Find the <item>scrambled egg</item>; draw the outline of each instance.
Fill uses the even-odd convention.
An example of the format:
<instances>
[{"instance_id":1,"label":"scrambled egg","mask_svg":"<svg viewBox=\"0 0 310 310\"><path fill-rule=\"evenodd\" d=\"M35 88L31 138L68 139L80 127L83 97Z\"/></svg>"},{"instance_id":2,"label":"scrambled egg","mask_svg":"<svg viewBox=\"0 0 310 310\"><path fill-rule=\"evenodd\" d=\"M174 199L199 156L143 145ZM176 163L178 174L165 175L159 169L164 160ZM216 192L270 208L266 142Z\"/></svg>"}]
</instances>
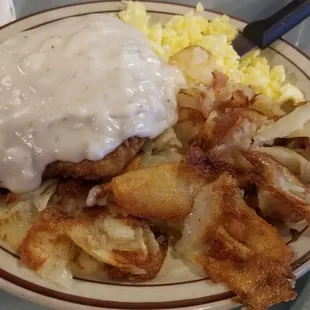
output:
<instances>
[{"instance_id":1,"label":"scrambled egg","mask_svg":"<svg viewBox=\"0 0 310 310\"><path fill-rule=\"evenodd\" d=\"M167 60L174 54L183 49L191 45L200 45L206 49L210 54L215 67L225 73L235 82L240 82L253 87L256 93L265 95L271 98L278 103L282 103L291 100L295 102L303 101L304 97L301 91L296 87L286 81L285 71L283 66L278 66L270 67L265 57L260 56L260 51L256 50L250 53L241 60L233 48L231 44L238 32L236 27L230 23L229 17L225 15L217 17L210 21L207 18L200 15L204 10L203 6L199 3L197 4L196 11L192 10L183 16L179 15L174 16L165 24L152 24L148 15L145 7L142 3L130 1L125 1L125 9L118 13L118 17L125 22L132 25L144 33L148 38L152 47L157 54Z\"/></svg>"}]
</instances>

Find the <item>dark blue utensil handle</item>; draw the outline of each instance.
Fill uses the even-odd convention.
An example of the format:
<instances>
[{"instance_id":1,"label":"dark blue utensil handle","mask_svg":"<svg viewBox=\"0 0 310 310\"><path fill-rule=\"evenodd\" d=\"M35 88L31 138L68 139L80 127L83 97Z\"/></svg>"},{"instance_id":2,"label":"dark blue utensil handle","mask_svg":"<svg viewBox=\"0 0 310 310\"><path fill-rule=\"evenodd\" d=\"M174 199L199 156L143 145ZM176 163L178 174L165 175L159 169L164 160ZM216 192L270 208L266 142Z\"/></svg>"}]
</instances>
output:
<instances>
[{"instance_id":1,"label":"dark blue utensil handle","mask_svg":"<svg viewBox=\"0 0 310 310\"><path fill-rule=\"evenodd\" d=\"M262 49L266 48L268 46L281 37L294 27L300 23L305 19L310 16L310 0L294 0L282 9L270 17L263 20L256 21L249 24L244 28L243 33L248 38L255 43Z\"/></svg>"}]
</instances>

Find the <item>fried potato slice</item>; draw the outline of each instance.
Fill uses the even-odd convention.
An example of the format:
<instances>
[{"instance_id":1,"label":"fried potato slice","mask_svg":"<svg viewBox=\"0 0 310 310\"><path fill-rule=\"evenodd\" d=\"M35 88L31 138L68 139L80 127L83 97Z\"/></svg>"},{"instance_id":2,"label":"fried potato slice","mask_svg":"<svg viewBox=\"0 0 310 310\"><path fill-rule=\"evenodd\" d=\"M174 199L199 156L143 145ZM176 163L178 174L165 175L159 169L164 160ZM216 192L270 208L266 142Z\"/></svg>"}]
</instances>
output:
<instances>
[{"instance_id":1,"label":"fried potato slice","mask_svg":"<svg viewBox=\"0 0 310 310\"><path fill-rule=\"evenodd\" d=\"M146 139L134 137L127 140L121 145L101 160L97 161L84 160L79 163L72 163L59 161L52 163L47 166L43 176L46 178L58 177L73 178L82 178L86 180L108 180L122 172L125 167L134 157L144 144L145 140Z\"/></svg>"},{"instance_id":2,"label":"fried potato slice","mask_svg":"<svg viewBox=\"0 0 310 310\"><path fill-rule=\"evenodd\" d=\"M90 209L85 210L83 214L67 222L66 227L66 235L88 254L100 261L119 268L120 269L110 269L111 276L125 278L130 276L134 278L135 275L142 280L152 278L157 275L166 256L167 248L167 243L159 244L150 228L150 226L142 220L138 220L131 217L123 217L109 214L107 209L94 207Z\"/></svg>"},{"instance_id":3,"label":"fried potato slice","mask_svg":"<svg viewBox=\"0 0 310 310\"><path fill-rule=\"evenodd\" d=\"M216 107L217 109L238 108L249 108L251 105L251 101L254 94L254 91L249 88L246 90L251 94L247 94L244 89L241 88L241 85L235 85L235 89L231 89L231 94L229 93L230 97L228 99L220 100L217 102ZM245 88L248 86L242 86ZM240 88L237 87L239 86Z\"/></svg>"},{"instance_id":4,"label":"fried potato slice","mask_svg":"<svg viewBox=\"0 0 310 310\"><path fill-rule=\"evenodd\" d=\"M204 151L206 146L204 145L208 143L208 139L202 131L200 134L198 134L192 142L187 152L186 159L188 166L203 175L216 177L224 171L228 171L235 176L239 176L239 177L244 175L244 168L238 167L231 163L217 157L218 156L213 156L207 151L209 150Z\"/></svg>"},{"instance_id":5,"label":"fried potato slice","mask_svg":"<svg viewBox=\"0 0 310 310\"><path fill-rule=\"evenodd\" d=\"M97 260L88 254L80 248L78 248L77 252L69 263L69 268L74 275L86 275L84 276L97 275L98 277L98 272L101 273L105 272L107 268L107 265Z\"/></svg>"},{"instance_id":6,"label":"fried potato slice","mask_svg":"<svg viewBox=\"0 0 310 310\"><path fill-rule=\"evenodd\" d=\"M20 247L21 261L41 277L63 285L69 285L72 279L72 270L82 272L93 272L103 269L103 262L117 267L117 269L110 268L111 276L115 277L143 279L150 279L156 276L160 269L166 256L168 239L161 234L156 238L150 227L145 221L110 213L109 208L96 207L85 209L76 215L65 211L61 205L49 207L41 213L40 217L29 230Z\"/></svg>"},{"instance_id":7,"label":"fried potato slice","mask_svg":"<svg viewBox=\"0 0 310 310\"><path fill-rule=\"evenodd\" d=\"M227 86L228 78L224 73L215 70L211 74L212 78L212 82L208 84L194 83L189 85L187 89L181 89L177 95L178 108L189 108L198 111L202 114L204 118L207 118L214 109L221 106L221 100L226 100L225 102L229 100L233 97L233 92L229 86Z\"/></svg>"},{"instance_id":8,"label":"fried potato slice","mask_svg":"<svg viewBox=\"0 0 310 310\"><path fill-rule=\"evenodd\" d=\"M39 216L39 212L46 208L56 190L56 183L51 180L43 182L40 187L33 191L20 194L10 192L4 201L4 197L0 197L1 201L0 204L0 235L1 239L8 243L15 251L17 251L27 232Z\"/></svg>"},{"instance_id":9,"label":"fried potato slice","mask_svg":"<svg viewBox=\"0 0 310 310\"><path fill-rule=\"evenodd\" d=\"M236 180L225 172L221 177L214 182L205 186L197 196L191 213L185 221L183 236L177 245L177 250L182 253L189 259L203 266L204 270L214 282L223 282L238 295L238 300L255 309L265 309L270 305L294 299L296 295L292 288L291 281L293 277L290 265L294 254L282 240L277 230L257 215L254 210L248 207L243 200Z\"/></svg>"},{"instance_id":10,"label":"fried potato slice","mask_svg":"<svg viewBox=\"0 0 310 310\"><path fill-rule=\"evenodd\" d=\"M285 116L285 113L276 102L262 94L256 95L253 89L249 86L241 84L229 82L225 87L221 87L216 95L216 102L214 108L223 110L229 108L248 108L256 111L260 113L273 119L277 119L281 116Z\"/></svg>"},{"instance_id":11,"label":"fried potato slice","mask_svg":"<svg viewBox=\"0 0 310 310\"><path fill-rule=\"evenodd\" d=\"M226 113L223 113L214 119L214 125L209 127L211 129L207 131L208 139L208 143L207 145L209 150L215 150L219 151L224 148L236 147L248 148L251 144L253 138L256 134L259 128L266 122L266 118L258 112L249 109L241 108L237 108L231 110Z\"/></svg>"},{"instance_id":12,"label":"fried potato slice","mask_svg":"<svg viewBox=\"0 0 310 310\"><path fill-rule=\"evenodd\" d=\"M22 263L34 271L41 277L65 286L70 285L73 277L71 272L68 267L69 262L74 256L76 254L77 248L73 242L65 235L65 227L67 222L71 217L67 214L63 213L62 209L59 205L54 207L49 207L42 212L39 218L28 231L25 238L22 242L19 250Z\"/></svg>"},{"instance_id":13,"label":"fried potato slice","mask_svg":"<svg viewBox=\"0 0 310 310\"><path fill-rule=\"evenodd\" d=\"M193 87L188 88L184 89L181 89L177 95L177 99L178 107L181 108L185 108L192 109L201 113L202 113L202 102L201 104L202 98L201 99L202 94L202 90L200 90L196 85Z\"/></svg>"},{"instance_id":14,"label":"fried potato slice","mask_svg":"<svg viewBox=\"0 0 310 310\"><path fill-rule=\"evenodd\" d=\"M258 94L253 98L251 104L251 108L269 117L281 117L285 115L285 112L281 109L280 104L275 102L270 98L262 94Z\"/></svg>"},{"instance_id":15,"label":"fried potato slice","mask_svg":"<svg viewBox=\"0 0 310 310\"><path fill-rule=\"evenodd\" d=\"M257 130L265 123L266 118L258 112L249 109L237 108L224 113L210 115L204 127L192 141L187 153L186 159L189 166L207 175L213 174L215 177L224 171L228 171L239 179L240 184L247 183L246 174L249 164L239 152L239 148L249 148L252 144L252 139L256 134Z\"/></svg>"},{"instance_id":16,"label":"fried potato slice","mask_svg":"<svg viewBox=\"0 0 310 310\"><path fill-rule=\"evenodd\" d=\"M278 146L274 146L272 147L261 147L255 148L255 150L268 154L274 158L288 168L293 174L298 176L304 183L310 182L310 161L295 151L289 148ZM305 148L307 145L309 141L305 141Z\"/></svg>"},{"instance_id":17,"label":"fried potato slice","mask_svg":"<svg viewBox=\"0 0 310 310\"><path fill-rule=\"evenodd\" d=\"M104 262L121 267L132 266L121 256L115 255L114 250L134 251L144 249L143 232L138 222L133 219L111 217L106 209L107 208L95 207L84 211L84 213L67 223L66 234L80 247L86 252L97 259ZM144 257L147 253L143 253Z\"/></svg>"},{"instance_id":18,"label":"fried potato slice","mask_svg":"<svg viewBox=\"0 0 310 310\"><path fill-rule=\"evenodd\" d=\"M203 130L198 135L194 142L206 153L212 153L212 156L216 156L225 159L225 161L231 162L231 153L236 151L236 147L243 148L249 148L252 143L252 139L256 134L259 128L266 122L266 118L258 112L249 109L237 108L231 110L226 113L221 113L213 118L209 118L206 123Z\"/></svg>"},{"instance_id":19,"label":"fried potato slice","mask_svg":"<svg viewBox=\"0 0 310 310\"><path fill-rule=\"evenodd\" d=\"M152 140L148 140L143 147L143 151L141 155L141 168L145 168L158 165L165 164L176 164L181 162L183 158L183 154L181 154L182 144L178 139L176 134L173 128L166 129L161 135Z\"/></svg>"},{"instance_id":20,"label":"fried potato slice","mask_svg":"<svg viewBox=\"0 0 310 310\"><path fill-rule=\"evenodd\" d=\"M191 108L179 108L178 113L178 123L181 123L186 121L190 121L194 124L200 124L205 122L205 119L201 112Z\"/></svg>"},{"instance_id":21,"label":"fried potato slice","mask_svg":"<svg viewBox=\"0 0 310 310\"><path fill-rule=\"evenodd\" d=\"M204 83L208 85L212 83L213 78L212 73L214 70L214 63L211 58L209 53L202 47L198 45L193 45L186 48L171 56L169 60L169 64L173 65L179 68L184 74L189 81L194 82L196 81Z\"/></svg>"},{"instance_id":22,"label":"fried potato slice","mask_svg":"<svg viewBox=\"0 0 310 310\"><path fill-rule=\"evenodd\" d=\"M227 75L222 72L218 71L212 60L212 56L202 47L198 45L194 45L186 48L175 54L169 59L169 63L178 67L184 74L188 82L188 87L185 89L181 89L177 97L179 107L190 108L200 111L206 119L214 108L217 98L229 98L233 95L229 88L226 87L229 79Z\"/></svg>"},{"instance_id":23,"label":"fried potato slice","mask_svg":"<svg viewBox=\"0 0 310 310\"><path fill-rule=\"evenodd\" d=\"M173 219L182 219L186 217L191 210L195 195L207 182L206 178L197 174L194 170L181 163L179 164L165 164L130 172L114 178L111 182L111 187L116 203L134 216L149 219L162 219L166 220Z\"/></svg>"},{"instance_id":24,"label":"fried potato slice","mask_svg":"<svg viewBox=\"0 0 310 310\"><path fill-rule=\"evenodd\" d=\"M182 145L183 151L186 152L189 146L189 142L198 134L203 127L205 122L205 118L200 111L190 108L179 108L178 117L178 121L174 128L176 134Z\"/></svg>"},{"instance_id":25,"label":"fried potato slice","mask_svg":"<svg viewBox=\"0 0 310 310\"><path fill-rule=\"evenodd\" d=\"M228 76L225 73L215 70L212 73L213 81L212 79L211 89L215 92L221 92L219 91L224 90L226 91L225 87L227 86L229 80Z\"/></svg>"},{"instance_id":26,"label":"fried potato slice","mask_svg":"<svg viewBox=\"0 0 310 310\"><path fill-rule=\"evenodd\" d=\"M160 271L166 257L168 248L168 239L167 235L158 233L159 234L155 234L156 240L159 246L159 250L152 253L148 253L147 258L141 261L139 255L135 256L131 256L131 260L133 261L134 265L139 266L143 270L145 270L145 273L133 273L133 271L127 268L118 268L113 266L109 266L108 273L110 279L117 280L142 281L147 281L151 280L157 276ZM126 256L126 255L131 255L133 254L123 252L122 255Z\"/></svg>"},{"instance_id":27,"label":"fried potato slice","mask_svg":"<svg viewBox=\"0 0 310 310\"><path fill-rule=\"evenodd\" d=\"M17 251L19 248L27 232L35 221L36 221L39 215L37 210L32 203L28 202L20 202L13 205L15 206L2 205L0 213L0 238L11 246L13 250Z\"/></svg>"},{"instance_id":28,"label":"fried potato slice","mask_svg":"<svg viewBox=\"0 0 310 310\"><path fill-rule=\"evenodd\" d=\"M249 178L261 189L270 193L275 198L283 202L282 209L275 204L270 204L270 208L276 208L272 213L278 215L278 219L286 221L288 219L295 222L298 220L305 219L310 223L310 207L309 198L310 191L309 187L300 180L288 170L285 166L269 155L255 150L240 150L242 154L254 167L250 174Z\"/></svg>"},{"instance_id":29,"label":"fried potato slice","mask_svg":"<svg viewBox=\"0 0 310 310\"><path fill-rule=\"evenodd\" d=\"M258 190L258 207L261 212L261 215L266 218L275 219L279 219L285 222L289 222L296 223L303 219L299 212L297 212L288 204L272 195L270 192L262 190Z\"/></svg>"}]
</instances>

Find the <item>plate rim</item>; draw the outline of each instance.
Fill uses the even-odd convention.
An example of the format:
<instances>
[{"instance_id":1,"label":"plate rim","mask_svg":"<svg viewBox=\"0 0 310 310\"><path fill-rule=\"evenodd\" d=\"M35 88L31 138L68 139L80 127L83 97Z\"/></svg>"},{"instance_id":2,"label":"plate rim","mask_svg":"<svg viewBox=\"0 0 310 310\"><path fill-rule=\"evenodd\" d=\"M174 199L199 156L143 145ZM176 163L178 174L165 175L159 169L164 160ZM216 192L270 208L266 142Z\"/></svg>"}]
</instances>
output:
<instances>
[{"instance_id":1,"label":"plate rim","mask_svg":"<svg viewBox=\"0 0 310 310\"><path fill-rule=\"evenodd\" d=\"M0 287L23 298L32 299L28 297L32 294L62 303L70 304L76 309L96 309L104 307L104 309L177 309L181 307L184 309L191 309L202 306L206 309L222 307L225 302L225 306L238 306L231 301L231 297L236 296L230 291L204 297L182 300L176 300L165 302L154 302L150 303L142 302L122 302L108 301L90 298L81 297L64 293L28 281L10 273L0 267ZM56 7L33 13L18 19L0 27L0 32L4 29L12 25L41 14L72 7L85 6L101 3L120 3L120 0L98 1L93 0L85 2L65 5ZM310 250L294 262L297 264L294 271L297 277L299 277L309 271L310 267ZM178 4L165 1L151 1L142 1L143 4L170 5L181 8L195 9L195 6L187 4ZM280 41L289 46L299 54L303 56L310 63L310 56L286 40L281 37ZM306 72L290 59L276 49L271 47L272 50L288 60L306 76L310 82L310 75ZM223 15L223 13L218 11L204 8L204 11L218 15ZM226 14L233 20L246 24L245 20ZM95 302L93 304L76 301L80 298L90 301L98 301L100 305ZM68 295L67 299L59 298L59 294ZM49 303L40 302L40 304L51 306ZM35 25L35 27L40 27L46 23ZM65 18L56 18L50 22ZM218 295L220 299L212 299ZM19 285L18 282L24 283L26 285ZM36 302L35 296L31 301ZM29 285L36 288L34 289L29 288ZM47 292L42 294L42 290ZM169 13L162 12L164 15ZM92 14L90 12L85 14ZM53 293L51 295L48 291Z\"/></svg>"}]
</instances>

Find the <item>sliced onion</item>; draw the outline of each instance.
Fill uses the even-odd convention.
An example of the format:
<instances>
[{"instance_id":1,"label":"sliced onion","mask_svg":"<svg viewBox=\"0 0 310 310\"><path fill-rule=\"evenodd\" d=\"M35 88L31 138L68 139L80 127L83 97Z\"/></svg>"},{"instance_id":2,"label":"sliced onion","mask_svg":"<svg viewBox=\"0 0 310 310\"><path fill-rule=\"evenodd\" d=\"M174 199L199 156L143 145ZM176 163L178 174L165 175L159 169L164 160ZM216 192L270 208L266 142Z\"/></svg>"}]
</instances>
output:
<instances>
[{"instance_id":1,"label":"sliced onion","mask_svg":"<svg viewBox=\"0 0 310 310\"><path fill-rule=\"evenodd\" d=\"M310 119L310 103L306 103L306 104L297 108L292 112L284 117L280 119L272 125L263 131L260 132L255 138L256 140L264 142L272 140L276 138L290 137L293 133L294 137L298 137L302 137L300 136L306 137L310 136L308 132L303 132L301 131ZM300 135L295 134L300 130Z\"/></svg>"}]
</instances>

